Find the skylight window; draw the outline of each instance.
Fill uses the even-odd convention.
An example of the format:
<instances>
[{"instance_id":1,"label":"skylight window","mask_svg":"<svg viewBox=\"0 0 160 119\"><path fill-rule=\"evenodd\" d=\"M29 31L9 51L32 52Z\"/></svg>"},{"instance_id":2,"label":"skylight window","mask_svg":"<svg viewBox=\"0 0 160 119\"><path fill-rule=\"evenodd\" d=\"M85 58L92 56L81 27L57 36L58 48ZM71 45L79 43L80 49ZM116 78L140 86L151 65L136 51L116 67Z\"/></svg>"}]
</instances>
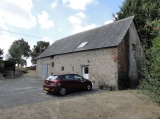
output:
<instances>
[{"instance_id":1,"label":"skylight window","mask_svg":"<svg viewBox=\"0 0 160 119\"><path fill-rule=\"evenodd\" d=\"M77 47L80 48L84 47L87 43L88 42L84 42L82 43Z\"/></svg>"}]
</instances>

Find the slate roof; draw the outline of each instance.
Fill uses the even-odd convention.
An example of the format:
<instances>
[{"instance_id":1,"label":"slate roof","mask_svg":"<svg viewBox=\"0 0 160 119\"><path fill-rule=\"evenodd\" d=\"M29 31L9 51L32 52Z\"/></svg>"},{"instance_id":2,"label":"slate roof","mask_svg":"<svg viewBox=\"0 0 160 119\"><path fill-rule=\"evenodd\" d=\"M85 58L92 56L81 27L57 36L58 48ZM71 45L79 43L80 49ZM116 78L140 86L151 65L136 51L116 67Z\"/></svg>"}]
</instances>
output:
<instances>
[{"instance_id":1,"label":"slate roof","mask_svg":"<svg viewBox=\"0 0 160 119\"><path fill-rule=\"evenodd\" d=\"M93 29L75 34L61 39L56 41L48 48L41 54L36 58L39 58L46 57L61 54L70 53L80 51L96 49L109 47L118 46L119 44L122 40L129 28L134 18L134 16L119 20L112 23L98 27ZM87 42L87 43L84 47L80 48L77 47L83 43L83 42Z\"/></svg>"}]
</instances>

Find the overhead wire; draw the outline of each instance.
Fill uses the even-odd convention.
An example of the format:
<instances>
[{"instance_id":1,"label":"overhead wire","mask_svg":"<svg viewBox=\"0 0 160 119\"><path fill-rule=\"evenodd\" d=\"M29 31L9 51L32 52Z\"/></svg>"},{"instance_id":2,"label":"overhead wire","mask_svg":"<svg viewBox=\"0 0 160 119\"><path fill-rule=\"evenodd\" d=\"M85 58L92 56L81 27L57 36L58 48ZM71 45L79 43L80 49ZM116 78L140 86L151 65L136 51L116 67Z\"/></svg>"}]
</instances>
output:
<instances>
[{"instance_id":1,"label":"overhead wire","mask_svg":"<svg viewBox=\"0 0 160 119\"><path fill-rule=\"evenodd\" d=\"M0 29L0 31L10 32L11 33L18 34L31 37L42 39L44 39L44 38L36 36L25 34L16 32L5 30Z\"/></svg>"}]
</instances>

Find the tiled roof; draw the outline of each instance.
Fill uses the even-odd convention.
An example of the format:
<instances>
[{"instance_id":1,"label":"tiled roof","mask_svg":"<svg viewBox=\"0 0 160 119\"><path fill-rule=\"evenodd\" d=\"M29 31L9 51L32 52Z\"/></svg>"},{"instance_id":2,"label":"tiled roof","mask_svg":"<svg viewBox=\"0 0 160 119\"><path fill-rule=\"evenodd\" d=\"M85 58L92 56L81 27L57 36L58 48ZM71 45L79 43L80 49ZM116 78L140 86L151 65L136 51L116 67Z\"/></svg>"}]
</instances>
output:
<instances>
[{"instance_id":1,"label":"tiled roof","mask_svg":"<svg viewBox=\"0 0 160 119\"><path fill-rule=\"evenodd\" d=\"M76 52L80 51L96 49L109 47L118 46L119 44L122 40L129 28L134 18L134 16L119 20L112 23L98 27L93 29L75 34L61 39L56 41L47 49L41 54L36 58L38 58L52 56L60 54ZM86 43L85 44L83 47L79 47L82 43Z\"/></svg>"}]
</instances>

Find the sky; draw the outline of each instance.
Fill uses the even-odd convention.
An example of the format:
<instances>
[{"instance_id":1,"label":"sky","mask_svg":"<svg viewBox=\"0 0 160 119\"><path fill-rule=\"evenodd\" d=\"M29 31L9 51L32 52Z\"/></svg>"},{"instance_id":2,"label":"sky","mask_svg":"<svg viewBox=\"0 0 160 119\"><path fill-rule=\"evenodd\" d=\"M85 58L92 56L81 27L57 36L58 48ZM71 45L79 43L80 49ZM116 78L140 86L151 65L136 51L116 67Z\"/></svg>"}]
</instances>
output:
<instances>
[{"instance_id":1,"label":"sky","mask_svg":"<svg viewBox=\"0 0 160 119\"><path fill-rule=\"evenodd\" d=\"M45 41L50 42L50 44L54 43L55 41L73 34L94 28L100 26L113 22L113 14L116 14L120 9L124 0L0 0L0 48L4 50L4 56L3 54L4 59L13 41L23 38L24 40L28 42L32 50L34 45L36 45L38 41ZM27 61L27 65L31 67L30 57Z\"/></svg>"}]
</instances>

